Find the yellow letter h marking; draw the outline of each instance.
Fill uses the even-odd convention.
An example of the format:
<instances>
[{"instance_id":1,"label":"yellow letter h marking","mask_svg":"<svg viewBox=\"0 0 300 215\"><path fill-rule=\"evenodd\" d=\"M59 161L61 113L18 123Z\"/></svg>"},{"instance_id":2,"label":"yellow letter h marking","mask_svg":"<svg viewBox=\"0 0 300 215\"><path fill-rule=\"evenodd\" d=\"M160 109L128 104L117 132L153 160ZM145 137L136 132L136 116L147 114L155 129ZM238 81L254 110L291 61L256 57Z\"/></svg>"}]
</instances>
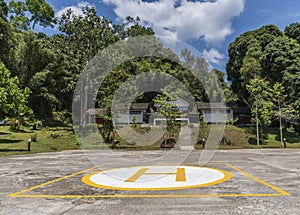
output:
<instances>
[{"instance_id":1,"label":"yellow letter h marking","mask_svg":"<svg viewBox=\"0 0 300 215\"><path fill-rule=\"evenodd\" d=\"M146 173L147 170L148 172L148 168L142 168L126 180L124 181L127 182L134 182L139 179L142 175L163 175L176 174L176 182L186 182L186 179L185 168L177 168L177 172L175 173L154 173L156 172Z\"/></svg>"}]
</instances>

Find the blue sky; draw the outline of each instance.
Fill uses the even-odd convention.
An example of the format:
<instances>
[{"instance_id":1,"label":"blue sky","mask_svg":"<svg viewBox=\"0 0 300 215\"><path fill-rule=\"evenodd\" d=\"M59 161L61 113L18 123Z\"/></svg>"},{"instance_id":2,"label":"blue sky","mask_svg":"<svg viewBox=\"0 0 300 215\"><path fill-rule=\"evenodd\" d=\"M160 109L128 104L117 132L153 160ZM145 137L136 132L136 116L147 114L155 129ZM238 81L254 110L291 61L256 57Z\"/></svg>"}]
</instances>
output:
<instances>
[{"instance_id":1,"label":"blue sky","mask_svg":"<svg viewBox=\"0 0 300 215\"><path fill-rule=\"evenodd\" d=\"M213 67L218 69L224 72L227 59L227 49L229 44L238 36L246 31L253 30L267 24L274 24L284 31L284 27L294 22L300 22L300 1L296 0L200 0L119 0L86 0L82 1L74 0L46 0L54 9L58 16L70 6L76 13L80 13L80 8L87 4L95 6L99 15L104 16L110 19L115 23L119 23L123 21L126 16L139 16L144 24L150 24L157 34L176 38L185 42L191 45L204 55ZM35 30L50 33L51 31L39 27Z\"/></svg>"}]
</instances>

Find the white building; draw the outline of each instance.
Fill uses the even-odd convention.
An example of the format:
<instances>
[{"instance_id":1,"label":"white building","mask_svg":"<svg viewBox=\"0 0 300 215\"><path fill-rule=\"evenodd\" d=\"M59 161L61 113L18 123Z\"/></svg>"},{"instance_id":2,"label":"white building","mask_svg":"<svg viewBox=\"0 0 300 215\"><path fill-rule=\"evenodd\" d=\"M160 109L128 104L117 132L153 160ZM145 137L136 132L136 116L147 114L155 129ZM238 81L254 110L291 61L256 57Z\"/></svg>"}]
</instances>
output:
<instances>
[{"instance_id":1,"label":"white building","mask_svg":"<svg viewBox=\"0 0 300 215\"><path fill-rule=\"evenodd\" d=\"M179 97L176 101L170 101L169 104L174 105L178 108L178 110L180 113L178 117L174 120L184 122L188 124L192 121L192 122L196 121L197 123L199 120L199 114L196 106L191 104L183 98ZM152 117L152 119L150 121L151 124L156 125L162 122L162 121L166 121L166 118L162 118L160 117L156 118L153 114ZM160 108L160 104L154 104L155 108L156 108L156 112L159 112L161 107ZM192 114L192 118L190 117Z\"/></svg>"},{"instance_id":2,"label":"white building","mask_svg":"<svg viewBox=\"0 0 300 215\"><path fill-rule=\"evenodd\" d=\"M135 118L135 122L139 124L141 124L145 122L146 112L148 108L149 104L147 103L132 103L129 110L124 111L124 109L120 109L120 112L124 112L122 113L116 114L117 118L116 116L115 122L119 124L128 124L133 123L133 119ZM106 120L100 115L105 115L105 110L101 108L91 108L87 110L87 123L90 124L94 122L98 124L105 124Z\"/></svg>"},{"instance_id":3,"label":"white building","mask_svg":"<svg viewBox=\"0 0 300 215\"><path fill-rule=\"evenodd\" d=\"M123 124L128 124L133 123L135 117L135 122L139 124L140 124L144 123L146 115L146 112L148 108L149 104L147 103L132 103L129 111L125 111L125 113L119 115L116 119L116 123Z\"/></svg>"},{"instance_id":4,"label":"white building","mask_svg":"<svg viewBox=\"0 0 300 215\"><path fill-rule=\"evenodd\" d=\"M200 103L199 105L198 103L198 108L202 113L203 117L203 121L209 123L225 123L229 121L233 120L233 112L232 108L227 106L223 103Z\"/></svg>"}]
</instances>

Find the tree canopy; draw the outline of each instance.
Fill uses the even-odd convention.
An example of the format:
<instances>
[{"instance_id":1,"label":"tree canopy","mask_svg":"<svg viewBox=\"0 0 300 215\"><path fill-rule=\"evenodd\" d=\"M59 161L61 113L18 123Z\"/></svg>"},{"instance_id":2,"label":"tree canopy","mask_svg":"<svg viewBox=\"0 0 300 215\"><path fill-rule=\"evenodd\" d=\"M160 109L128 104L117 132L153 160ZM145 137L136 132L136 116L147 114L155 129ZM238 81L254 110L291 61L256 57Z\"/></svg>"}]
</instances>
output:
<instances>
[{"instance_id":1,"label":"tree canopy","mask_svg":"<svg viewBox=\"0 0 300 215\"><path fill-rule=\"evenodd\" d=\"M137 36L154 35L154 31L150 28L141 25L139 17L128 17L123 24L115 24L105 17L99 16L95 8L87 6L82 9L82 14L78 15L71 10L66 11L61 17L55 17L54 10L45 0L27 0L23 1L11 0L8 4L4 0L0 0L0 35L1 87L0 95L2 103L0 107L1 117L10 116L22 112L21 106L31 108L35 116L41 118L51 118L55 112L70 113L74 89L79 77L93 57L109 46L119 41L126 41ZM224 94L228 102L235 102L242 103L253 109L256 93L254 85L260 83L262 92L272 89L279 84L283 87L286 97L281 101L282 109L290 113L300 113L300 23L292 23L282 31L274 25L267 25L255 30L246 32L235 39L228 48L229 58L226 67L226 73L215 69L210 71L204 58L194 56L187 50L182 50L180 57L158 41L153 41L152 47L155 52L165 54L168 59L162 57L148 56L131 59L116 67L104 80L100 88L95 102L97 106L109 110L113 95L120 85L132 76L147 72L156 72L170 75L181 81L193 96L197 102L220 101ZM258 120L265 121L268 125L270 109L276 109L275 101L271 101L273 105L266 105L267 100L261 92L262 97L257 104L267 111L261 112ZM40 32L35 32L37 24L44 27L53 27L55 23L60 32L50 36ZM152 92L136 98L140 102L153 100L158 95ZM140 50L148 48L141 45ZM192 70L197 72L197 78L195 75ZM128 50L128 55L133 54Z\"/></svg>"},{"instance_id":2,"label":"tree canopy","mask_svg":"<svg viewBox=\"0 0 300 215\"><path fill-rule=\"evenodd\" d=\"M28 101L27 100L30 94L30 91L28 87L23 90L19 88L19 79L16 77L11 77L9 70L7 70L2 62L0 60L0 101L1 99L0 106L0 118L8 117L13 116L18 116L23 113L28 111L29 109L27 105L28 105Z\"/></svg>"},{"instance_id":3,"label":"tree canopy","mask_svg":"<svg viewBox=\"0 0 300 215\"><path fill-rule=\"evenodd\" d=\"M5 21L6 19L6 18L8 14L9 9L8 6L4 0L0 0L0 18L4 19Z\"/></svg>"},{"instance_id":4,"label":"tree canopy","mask_svg":"<svg viewBox=\"0 0 300 215\"><path fill-rule=\"evenodd\" d=\"M27 30L30 28L34 31L36 24L38 24L44 27L51 26L49 27L54 27L55 19L55 14L53 8L44 0L35 0L17 1L11 0L9 3L10 22L16 27L21 30ZM32 23L32 26L30 27L30 23ZM29 12L30 16L27 16Z\"/></svg>"},{"instance_id":5,"label":"tree canopy","mask_svg":"<svg viewBox=\"0 0 300 215\"><path fill-rule=\"evenodd\" d=\"M293 23L285 27L284 31L285 35L289 37L290 38L297 40L298 43L300 43L300 23L298 22L294 23Z\"/></svg>"},{"instance_id":6,"label":"tree canopy","mask_svg":"<svg viewBox=\"0 0 300 215\"><path fill-rule=\"evenodd\" d=\"M299 36L299 27L298 22L285 27L285 32L281 32L277 27L273 25L263 26L262 28L252 31L247 32L243 34L230 44L228 51L229 55L229 60L226 66L227 74L232 87L233 92L237 94L238 98L245 103L249 103L249 91L246 90L246 87L253 78L262 78L268 80L272 86L275 82L282 83L289 95L287 101L295 106L298 110L300 109L297 92L300 91L297 80L300 70L299 64L300 60L300 47L297 39Z\"/></svg>"}]
</instances>

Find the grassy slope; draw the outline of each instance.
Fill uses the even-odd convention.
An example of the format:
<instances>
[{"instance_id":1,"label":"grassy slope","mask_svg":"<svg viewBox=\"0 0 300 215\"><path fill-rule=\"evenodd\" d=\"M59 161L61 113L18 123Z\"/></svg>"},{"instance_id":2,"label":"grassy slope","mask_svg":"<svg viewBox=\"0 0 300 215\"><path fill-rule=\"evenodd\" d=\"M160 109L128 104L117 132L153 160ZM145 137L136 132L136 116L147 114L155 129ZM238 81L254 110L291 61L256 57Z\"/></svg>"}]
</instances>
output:
<instances>
[{"instance_id":1,"label":"grassy slope","mask_svg":"<svg viewBox=\"0 0 300 215\"><path fill-rule=\"evenodd\" d=\"M222 149L247 148L257 148L256 135L256 127L239 127L231 125L227 125L224 132L224 136L227 142L224 145L220 144L219 148ZM280 141L279 128L267 128L265 132L267 135L266 139L263 144L261 142L260 148L278 148L282 147ZM292 133L284 132L284 136L287 140L287 147L292 148L300 148L300 136L296 133ZM159 149L160 143L156 143L150 146L144 147L135 146L129 145L120 139L119 149L148 149L150 150L155 149ZM204 129L199 128L199 134L198 139L202 139L202 131L204 135L204 138L207 139L207 137L212 125L206 125ZM195 149L202 149L202 145L196 145ZM142 133L142 129L138 127L135 131ZM164 141L161 137L160 142Z\"/></svg>"},{"instance_id":2,"label":"grassy slope","mask_svg":"<svg viewBox=\"0 0 300 215\"><path fill-rule=\"evenodd\" d=\"M256 135L256 128L254 127L238 127L230 125L227 125L227 126L225 130L225 136L227 140L231 142L230 146L232 147L245 148L257 148ZM266 134L266 138L264 142L261 146L263 148L279 148L283 146L281 146L279 130L278 128L270 127L271 128L267 128L264 132ZM287 147L293 148L294 147L300 147L300 137L296 132L294 133L284 132L284 136L287 140ZM223 147L230 147L228 146L220 146Z\"/></svg>"},{"instance_id":3,"label":"grassy slope","mask_svg":"<svg viewBox=\"0 0 300 215\"><path fill-rule=\"evenodd\" d=\"M78 145L74 134L66 128L44 128L38 131L28 130L20 132L11 132L7 126L0 126L0 156L17 154L21 154L45 152L68 150L81 149ZM255 127L238 127L230 125L227 125L224 133L227 143L218 147L221 149L248 148L257 148L256 141L256 133ZM277 148L281 147L280 138L278 128L268 128L265 132L267 135L267 139L265 140L265 144L261 145L262 148ZM126 143L120 139L120 142L117 149L144 150L149 150L160 149L160 143L156 143L152 145L143 147L141 146L134 146ZM290 148L300 148L300 138L298 134L285 132L284 136L287 140L287 146ZM31 142L31 152L27 151L27 140L32 137L33 133L37 135L37 142ZM203 130L199 127L199 139L201 139L203 131L205 139L211 127L212 126L208 125ZM201 145L196 145L196 149L202 149ZM145 129L137 129L142 131L143 133ZM93 143L92 144L90 148L94 148ZM163 138L159 141L162 142ZM93 141L95 142L93 137Z\"/></svg>"},{"instance_id":4,"label":"grassy slope","mask_svg":"<svg viewBox=\"0 0 300 215\"><path fill-rule=\"evenodd\" d=\"M26 130L18 132L11 132L8 126L0 126L0 156L4 155L21 154L33 153L46 152L66 150L79 149L77 145L76 139L72 132L65 128L57 128L53 129L49 128L44 128L40 130L35 131L31 130ZM36 133L37 142L31 142L31 150L29 153L27 150L27 145L28 139L32 137Z\"/></svg>"}]
</instances>

